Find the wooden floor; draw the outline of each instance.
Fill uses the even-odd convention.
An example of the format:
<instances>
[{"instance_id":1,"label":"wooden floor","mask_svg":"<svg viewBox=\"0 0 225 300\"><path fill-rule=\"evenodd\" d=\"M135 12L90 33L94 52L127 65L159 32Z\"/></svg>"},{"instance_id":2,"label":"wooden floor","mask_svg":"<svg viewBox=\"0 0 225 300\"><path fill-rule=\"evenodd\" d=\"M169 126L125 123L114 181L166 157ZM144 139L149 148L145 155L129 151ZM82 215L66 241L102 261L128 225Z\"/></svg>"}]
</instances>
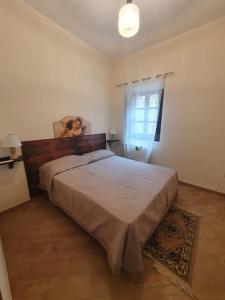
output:
<instances>
[{"instance_id":1,"label":"wooden floor","mask_svg":"<svg viewBox=\"0 0 225 300\"><path fill-rule=\"evenodd\" d=\"M145 269L143 282L139 284L134 284L113 276L107 264L106 256L102 247L62 212L50 204L47 198L43 197L6 212L0 216L0 231L4 248L13 296L14 300L79 300L83 299L94 300L153 300L157 299L180 300L189 298L173 285L164 277L151 268L150 262L144 259ZM225 300L225 196L198 190L188 186L180 186L179 195L176 201L180 207L200 215L201 219L197 249L195 258L192 287L201 300Z\"/></svg>"}]
</instances>

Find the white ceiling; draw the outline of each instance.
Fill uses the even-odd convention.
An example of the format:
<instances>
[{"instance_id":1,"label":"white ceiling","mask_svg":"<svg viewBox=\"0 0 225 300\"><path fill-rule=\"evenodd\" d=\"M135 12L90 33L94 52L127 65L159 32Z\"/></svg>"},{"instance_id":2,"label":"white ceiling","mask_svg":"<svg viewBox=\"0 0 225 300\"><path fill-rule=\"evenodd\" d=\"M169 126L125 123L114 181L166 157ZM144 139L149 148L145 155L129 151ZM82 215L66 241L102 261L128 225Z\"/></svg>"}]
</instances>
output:
<instances>
[{"instance_id":1,"label":"white ceiling","mask_svg":"<svg viewBox=\"0 0 225 300\"><path fill-rule=\"evenodd\" d=\"M23 0L27 3L54 21L91 46L99 50L106 55L110 57L115 58L128 54L155 44L179 34L209 22L225 15L225 0L134 0L133 2L139 6L141 18L140 30L138 34L134 37L127 39L120 36L117 29L117 20L120 7L125 4L126 0L30 0Z\"/></svg>"}]
</instances>

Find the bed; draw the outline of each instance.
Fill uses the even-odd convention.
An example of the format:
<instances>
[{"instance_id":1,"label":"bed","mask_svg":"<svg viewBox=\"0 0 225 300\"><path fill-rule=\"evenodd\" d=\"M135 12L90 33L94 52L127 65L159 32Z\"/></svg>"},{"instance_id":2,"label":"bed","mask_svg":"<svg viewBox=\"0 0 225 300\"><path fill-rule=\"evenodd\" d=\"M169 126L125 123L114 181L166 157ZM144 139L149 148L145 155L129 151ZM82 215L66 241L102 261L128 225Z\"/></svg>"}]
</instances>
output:
<instances>
[{"instance_id":1,"label":"bed","mask_svg":"<svg viewBox=\"0 0 225 300\"><path fill-rule=\"evenodd\" d=\"M126 159L115 155L110 150L106 150L104 145L95 147L92 147L91 151L83 151L86 153L73 153L60 157L54 157L54 159L49 159L38 167L39 172L38 187L48 192L50 201L62 209L92 236L100 242L107 252L108 262L114 274L120 275L121 271L125 271L131 274L141 274L144 269L143 264L142 249L146 242L162 219L171 205L177 191L177 176L175 171L171 169L152 165ZM30 167L25 162L25 166Z\"/></svg>"}]
</instances>

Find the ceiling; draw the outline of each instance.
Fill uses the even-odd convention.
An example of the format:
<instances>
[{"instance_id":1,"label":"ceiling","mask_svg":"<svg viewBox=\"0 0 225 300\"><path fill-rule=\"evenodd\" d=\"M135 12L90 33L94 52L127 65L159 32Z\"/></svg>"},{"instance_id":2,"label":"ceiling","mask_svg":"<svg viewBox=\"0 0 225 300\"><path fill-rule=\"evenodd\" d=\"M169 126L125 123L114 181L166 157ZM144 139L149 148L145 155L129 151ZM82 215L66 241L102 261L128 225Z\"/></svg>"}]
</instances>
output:
<instances>
[{"instance_id":1,"label":"ceiling","mask_svg":"<svg viewBox=\"0 0 225 300\"><path fill-rule=\"evenodd\" d=\"M120 7L125 4L126 0L30 0L24 0L24 1L61 26L82 40L111 58L117 58L155 44L209 22L225 15L225 0L134 0L133 2L139 6L140 10L140 32L135 36L128 39L120 36L117 29L117 20Z\"/></svg>"}]
</instances>

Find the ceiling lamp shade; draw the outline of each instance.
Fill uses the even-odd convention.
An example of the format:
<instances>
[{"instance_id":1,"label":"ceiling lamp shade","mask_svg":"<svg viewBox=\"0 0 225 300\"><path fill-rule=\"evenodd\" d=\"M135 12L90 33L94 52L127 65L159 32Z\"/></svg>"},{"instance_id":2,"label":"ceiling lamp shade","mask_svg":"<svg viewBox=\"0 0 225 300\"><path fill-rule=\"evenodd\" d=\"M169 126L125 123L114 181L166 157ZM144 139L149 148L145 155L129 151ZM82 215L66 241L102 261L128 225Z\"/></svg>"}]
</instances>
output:
<instances>
[{"instance_id":1,"label":"ceiling lamp shade","mask_svg":"<svg viewBox=\"0 0 225 300\"><path fill-rule=\"evenodd\" d=\"M120 35L127 38L134 36L138 31L139 29L139 8L134 4L130 1L128 0L126 5L125 5L121 8L119 12L119 16L118 27Z\"/></svg>"}]
</instances>

